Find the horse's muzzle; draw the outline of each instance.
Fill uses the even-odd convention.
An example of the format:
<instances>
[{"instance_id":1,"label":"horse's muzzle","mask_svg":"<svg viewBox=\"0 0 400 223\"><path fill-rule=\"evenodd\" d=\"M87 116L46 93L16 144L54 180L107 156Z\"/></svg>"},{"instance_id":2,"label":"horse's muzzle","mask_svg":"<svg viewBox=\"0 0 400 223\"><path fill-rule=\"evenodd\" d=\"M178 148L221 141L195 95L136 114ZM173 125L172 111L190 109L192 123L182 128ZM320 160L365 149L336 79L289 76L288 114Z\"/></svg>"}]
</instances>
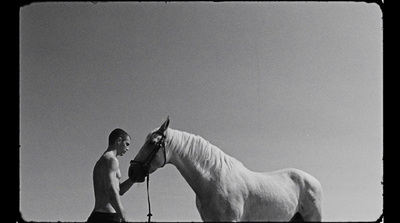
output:
<instances>
[{"instance_id":1,"label":"horse's muzzle","mask_svg":"<svg viewBox=\"0 0 400 223\"><path fill-rule=\"evenodd\" d=\"M145 177L147 176L147 170L144 166L143 164L131 161L130 166L128 172L129 179L133 182L138 182L140 183L145 181Z\"/></svg>"}]
</instances>

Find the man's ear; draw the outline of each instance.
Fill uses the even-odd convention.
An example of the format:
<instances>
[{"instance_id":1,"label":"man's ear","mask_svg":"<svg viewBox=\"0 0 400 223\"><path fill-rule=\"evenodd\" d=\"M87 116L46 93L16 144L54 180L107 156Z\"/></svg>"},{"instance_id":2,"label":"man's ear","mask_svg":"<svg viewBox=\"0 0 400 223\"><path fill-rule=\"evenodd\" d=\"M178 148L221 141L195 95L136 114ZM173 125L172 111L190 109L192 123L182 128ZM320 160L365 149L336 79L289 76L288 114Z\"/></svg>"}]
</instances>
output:
<instances>
[{"instance_id":1,"label":"man's ear","mask_svg":"<svg viewBox=\"0 0 400 223\"><path fill-rule=\"evenodd\" d=\"M116 139L117 145L120 145L122 142L122 137L118 137L117 141Z\"/></svg>"},{"instance_id":2,"label":"man's ear","mask_svg":"<svg viewBox=\"0 0 400 223\"><path fill-rule=\"evenodd\" d=\"M166 120L157 131L159 134L165 135L165 132L168 128L170 122L169 117L169 115Z\"/></svg>"}]
</instances>

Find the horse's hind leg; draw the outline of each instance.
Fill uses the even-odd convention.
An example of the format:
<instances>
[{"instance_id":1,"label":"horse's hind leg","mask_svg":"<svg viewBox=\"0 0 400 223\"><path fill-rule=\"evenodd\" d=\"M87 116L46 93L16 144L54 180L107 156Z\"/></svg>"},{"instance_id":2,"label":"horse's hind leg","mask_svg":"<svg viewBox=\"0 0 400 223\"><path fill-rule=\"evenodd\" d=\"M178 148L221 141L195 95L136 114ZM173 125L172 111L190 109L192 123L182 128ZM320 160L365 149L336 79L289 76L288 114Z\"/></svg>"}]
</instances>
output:
<instances>
[{"instance_id":1,"label":"horse's hind leg","mask_svg":"<svg viewBox=\"0 0 400 223\"><path fill-rule=\"evenodd\" d=\"M300 205L298 211L306 222L313 221L321 221L322 219L321 210L322 212L322 189L321 185L318 180L317 180L313 177L310 175L305 175L304 178L304 186L303 190L299 204Z\"/></svg>"},{"instance_id":2,"label":"horse's hind leg","mask_svg":"<svg viewBox=\"0 0 400 223\"><path fill-rule=\"evenodd\" d=\"M322 202L321 197L322 199L322 194L320 190L316 191L315 190L313 191L309 191L306 199L304 200L303 201L299 210L305 222L314 221L321 221L322 219L321 212L322 206Z\"/></svg>"},{"instance_id":3,"label":"horse's hind leg","mask_svg":"<svg viewBox=\"0 0 400 223\"><path fill-rule=\"evenodd\" d=\"M302 216L298 211L292 218L290 221L291 222L304 222L304 220Z\"/></svg>"},{"instance_id":4,"label":"horse's hind leg","mask_svg":"<svg viewBox=\"0 0 400 223\"><path fill-rule=\"evenodd\" d=\"M314 211L306 213L305 214L303 220L307 222L315 221L320 222L322 220L321 217L321 213L319 211L315 210Z\"/></svg>"}]
</instances>

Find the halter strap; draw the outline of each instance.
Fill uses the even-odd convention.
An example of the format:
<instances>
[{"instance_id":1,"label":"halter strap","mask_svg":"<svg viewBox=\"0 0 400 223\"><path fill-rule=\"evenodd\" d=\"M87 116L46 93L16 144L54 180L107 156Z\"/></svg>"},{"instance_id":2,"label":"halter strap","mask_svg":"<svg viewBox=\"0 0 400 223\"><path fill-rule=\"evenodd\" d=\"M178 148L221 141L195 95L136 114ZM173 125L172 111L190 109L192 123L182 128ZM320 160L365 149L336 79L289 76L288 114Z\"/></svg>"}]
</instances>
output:
<instances>
[{"instance_id":1,"label":"halter strap","mask_svg":"<svg viewBox=\"0 0 400 223\"><path fill-rule=\"evenodd\" d=\"M144 162L142 162L133 160L132 159L130 163L137 163L143 165L143 167L147 169L147 168L150 164L152 160L153 160L155 156L158 152L160 148L163 148L164 152L164 162L162 166L160 167L164 167L166 164L166 158L165 141L165 136L162 135L162 137L156 145L156 148L152 150L152 151L149 156L148 156ZM160 133L155 132L158 134Z\"/></svg>"}]
</instances>

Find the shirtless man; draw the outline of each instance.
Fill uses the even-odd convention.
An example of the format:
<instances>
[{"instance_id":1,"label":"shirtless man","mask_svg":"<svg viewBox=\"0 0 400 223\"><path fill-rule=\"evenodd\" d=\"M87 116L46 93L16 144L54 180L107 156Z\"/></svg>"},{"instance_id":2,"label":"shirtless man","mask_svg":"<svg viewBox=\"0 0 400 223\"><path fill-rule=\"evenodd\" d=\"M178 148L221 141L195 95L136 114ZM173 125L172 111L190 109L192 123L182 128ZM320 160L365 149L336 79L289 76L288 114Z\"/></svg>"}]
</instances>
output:
<instances>
[{"instance_id":1,"label":"shirtless man","mask_svg":"<svg viewBox=\"0 0 400 223\"><path fill-rule=\"evenodd\" d=\"M93 172L93 177L95 201L95 206L87 222L127 222L125 212L121 203L120 197L133 185L132 181L128 179L122 183L120 183L121 174L117 157L124 155L129 149L130 141L130 137L123 129L114 129L109 136L109 144L107 149L96 163Z\"/></svg>"}]
</instances>

